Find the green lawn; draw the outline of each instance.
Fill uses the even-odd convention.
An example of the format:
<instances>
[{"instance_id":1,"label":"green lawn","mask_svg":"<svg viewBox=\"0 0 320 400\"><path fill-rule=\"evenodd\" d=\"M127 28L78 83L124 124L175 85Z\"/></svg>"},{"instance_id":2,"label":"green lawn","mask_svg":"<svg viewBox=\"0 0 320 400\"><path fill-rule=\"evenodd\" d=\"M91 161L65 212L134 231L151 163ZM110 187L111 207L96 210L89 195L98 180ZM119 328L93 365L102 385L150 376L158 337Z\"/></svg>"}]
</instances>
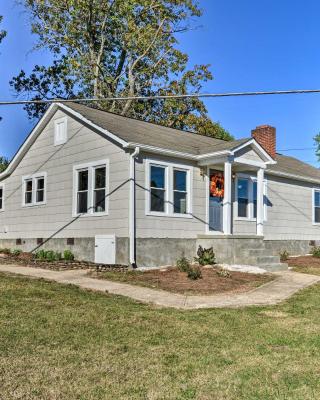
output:
<instances>
[{"instance_id":1,"label":"green lawn","mask_svg":"<svg viewBox=\"0 0 320 400\"><path fill-rule=\"evenodd\" d=\"M125 298L84 291L72 286L63 286L43 281L0 275L0 399L43 399L47 400L96 399L227 399L259 399L320 399L320 286L315 286L300 293L281 306L232 310L179 311L142 305Z\"/></svg>"}]
</instances>

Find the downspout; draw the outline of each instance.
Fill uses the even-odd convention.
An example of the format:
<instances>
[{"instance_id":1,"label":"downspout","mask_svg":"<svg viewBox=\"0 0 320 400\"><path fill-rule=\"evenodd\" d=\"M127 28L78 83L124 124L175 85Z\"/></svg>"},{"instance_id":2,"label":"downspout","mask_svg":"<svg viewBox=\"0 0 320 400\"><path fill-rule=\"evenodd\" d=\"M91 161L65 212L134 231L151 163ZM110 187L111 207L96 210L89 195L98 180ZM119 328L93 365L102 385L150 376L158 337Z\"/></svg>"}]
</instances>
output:
<instances>
[{"instance_id":1,"label":"downspout","mask_svg":"<svg viewBox=\"0 0 320 400\"><path fill-rule=\"evenodd\" d=\"M130 181L129 204L129 259L131 267L136 268L136 248L135 244L136 238L136 213L135 178L135 160L137 156L138 156L140 152L140 148L136 147L134 151L130 156L130 165L129 169L130 177Z\"/></svg>"}]
</instances>

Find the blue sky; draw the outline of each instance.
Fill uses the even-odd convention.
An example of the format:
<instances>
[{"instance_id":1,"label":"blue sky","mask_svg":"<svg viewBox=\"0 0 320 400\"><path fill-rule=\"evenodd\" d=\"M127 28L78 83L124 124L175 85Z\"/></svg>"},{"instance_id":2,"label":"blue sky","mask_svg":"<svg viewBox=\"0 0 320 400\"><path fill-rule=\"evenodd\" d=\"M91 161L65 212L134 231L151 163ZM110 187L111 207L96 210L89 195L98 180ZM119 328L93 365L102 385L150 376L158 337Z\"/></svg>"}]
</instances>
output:
<instances>
[{"instance_id":1,"label":"blue sky","mask_svg":"<svg viewBox=\"0 0 320 400\"><path fill-rule=\"evenodd\" d=\"M215 79L205 85L203 92L252 91L290 89L320 89L320 27L318 21L320 10L320 2L316 0L299 1L281 0L244 0L240 1L230 0L200 0L204 12L203 17L193 23L199 28L179 37L181 48L190 55L190 64L210 64ZM253 97L244 98L212 99L206 101L210 115L214 120L218 121L237 138L248 136L255 126L267 123L277 127L277 148L281 150L295 148L310 148L314 147L313 136L320 131L320 94ZM45 52L30 52L36 40L30 33L27 17L13 0L2 0L0 14L4 14L4 26L8 31L8 35L0 47L0 99L13 99L14 95L7 82L22 69L30 71L34 64L50 62L50 56ZM36 121L29 121L21 106L7 106L0 109L3 120L0 124L0 154L11 157L30 131ZM295 156L318 166L313 149L305 151L291 151L282 153Z\"/></svg>"}]
</instances>

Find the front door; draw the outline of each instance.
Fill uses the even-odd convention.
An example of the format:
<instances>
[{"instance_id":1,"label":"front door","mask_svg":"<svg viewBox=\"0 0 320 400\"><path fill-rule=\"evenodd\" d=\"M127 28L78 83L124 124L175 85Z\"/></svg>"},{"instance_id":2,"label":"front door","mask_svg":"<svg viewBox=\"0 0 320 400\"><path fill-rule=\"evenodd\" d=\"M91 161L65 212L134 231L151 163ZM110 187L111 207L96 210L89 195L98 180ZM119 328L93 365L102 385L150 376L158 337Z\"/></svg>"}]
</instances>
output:
<instances>
[{"instance_id":1,"label":"front door","mask_svg":"<svg viewBox=\"0 0 320 400\"><path fill-rule=\"evenodd\" d=\"M222 224L223 222L223 207L224 185L224 174L220 171L210 170L209 191L209 230L212 231L222 232L223 228Z\"/></svg>"}]
</instances>

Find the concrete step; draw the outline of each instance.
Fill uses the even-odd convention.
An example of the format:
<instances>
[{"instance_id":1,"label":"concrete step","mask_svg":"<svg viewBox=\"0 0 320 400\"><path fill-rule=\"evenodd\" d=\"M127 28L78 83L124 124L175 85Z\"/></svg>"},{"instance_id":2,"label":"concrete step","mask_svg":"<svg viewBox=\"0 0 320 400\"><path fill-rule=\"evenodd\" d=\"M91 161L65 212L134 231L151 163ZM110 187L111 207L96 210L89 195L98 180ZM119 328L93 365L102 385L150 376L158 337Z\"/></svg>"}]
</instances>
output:
<instances>
[{"instance_id":1,"label":"concrete step","mask_svg":"<svg viewBox=\"0 0 320 400\"><path fill-rule=\"evenodd\" d=\"M288 270L288 264L284 263L275 263L271 264L259 264L259 267L264 269L269 272L273 272L282 271Z\"/></svg>"},{"instance_id":2,"label":"concrete step","mask_svg":"<svg viewBox=\"0 0 320 400\"><path fill-rule=\"evenodd\" d=\"M273 256L267 255L269 256L259 256L257 257L257 261L259 265L262 264L267 264L280 263L280 257L278 256Z\"/></svg>"}]
</instances>

